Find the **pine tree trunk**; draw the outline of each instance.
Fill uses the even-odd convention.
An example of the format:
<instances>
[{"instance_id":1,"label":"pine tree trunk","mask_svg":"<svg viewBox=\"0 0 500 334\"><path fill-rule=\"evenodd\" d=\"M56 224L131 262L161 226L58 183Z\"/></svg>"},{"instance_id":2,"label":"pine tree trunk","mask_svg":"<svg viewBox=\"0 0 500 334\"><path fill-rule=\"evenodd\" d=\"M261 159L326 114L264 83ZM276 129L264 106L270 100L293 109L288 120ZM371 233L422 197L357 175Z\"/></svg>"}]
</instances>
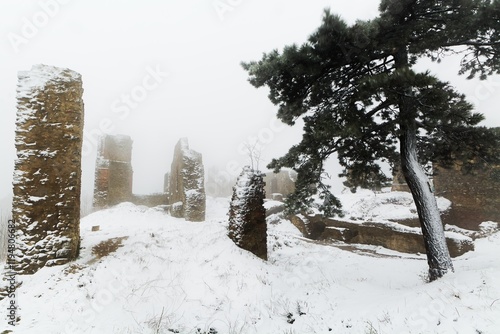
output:
<instances>
[{"instance_id":1,"label":"pine tree trunk","mask_svg":"<svg viewBox=\"0 0 500 334\"><path fill-rule=\"evenodd\" d=\"M415 202L422 230L427 255L427 259L429 267L429 279L432 281L443 276L450 270L453 271L453 267L445 237L442 223L436 199L431 189L429 181L417 159L416 138L416 129L406 126L402 126L402 133L400 138L401 146L401 162L402 170Z\"/></svg>"},{"instance_id":2,"label":"pine tree trunk","mask_svg":"<svg viewBox=\"0 0 500 334\"><path fill-rule=\"evenodd\" d=\"M447 245L442 222L436 199L434 195L428 178L418 160L417 153L417 127L415 119L416 115L413 109L414 101L410 101L411 90L409 87L405 94L400 95L399 99L400 125L400 140L401 166L403 174L412 194L417 210L422 230L427 255L427 259L429 267L429 277L430 281L436 280L444 275L449 271L453 271L453 266ZM406 51L402 51L396 58L396 64L400 66L399 68L408 68L408 59Z\"/></svg>"}]
</instances>

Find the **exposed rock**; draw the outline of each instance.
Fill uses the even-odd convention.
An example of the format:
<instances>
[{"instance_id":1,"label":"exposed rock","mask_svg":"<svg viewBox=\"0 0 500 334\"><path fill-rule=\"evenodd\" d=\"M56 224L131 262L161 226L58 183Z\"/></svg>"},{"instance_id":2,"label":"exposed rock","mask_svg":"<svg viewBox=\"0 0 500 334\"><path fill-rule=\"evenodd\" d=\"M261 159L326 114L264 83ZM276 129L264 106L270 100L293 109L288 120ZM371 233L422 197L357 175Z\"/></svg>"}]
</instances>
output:
<instances>
[{"instance_id":1,"label":"exposed rock","mask_svg":"<svg viewBox=\"0 0 500 334\"><path fill-rule=\"evenodd\" d=\"M97 209L101 209L124 202L128 202L132 200L132 193L133 171L131 163L132 144L132 140L129 136L123 135L104 135L101 139L99 145L96 163L93 206Z\"/></svg>"},{"instance_id":2,"label":"exposed rock","mask_svg":"<svg viewBox=\"0 0 500 334\"><path fill-rule=\"evenodd\" d=\"M322 217L321 215L311 216L296 215L291 218L292 223L302 232L304 236L314 240L325 240L332 239L342 241L346 243L367 244L380 246L400 252L411 253L426 253L426 252L420 228L413 228L398 224L389 222L385 223L369 222L358 223L358 222L341 221ZM471 238L461 234L452 232L446 232L446 239L449 250L452 257L460 256L466 252L474 250L474 244Z\"/></svg>"},{"instance_id":3,"label":"exposed rock","mask_svg":"<svg viewBox=\"0 0 500 334\"><path fill-rule=\"evenodd\" d=\"M278 173L266 173L264 180L266 184L265 189L266 195L267 193L267 198L272 198L273 194L281 194L283 198L291 194L295 191L295 182L297 178L297 173L292 170L282 170Z\"/></svg>"},{"instance_id":4,"label":"exposed rock","mask_svg":"<svg viewBox=\"0 0 500 334\"><path fill-rule=\"evenodd\" d=\"M233 189L233 195L230 203L229 218L228 235L233 241L237 245L241 248L251 252L262 259L267 260L267 236L266 213L264 206L264 198L265 196L263 176L259 171L255 171L247 166L243 170L237 180L236 184Z\"/></svg>"},{"instance_id":5,"label":"exposed rock","mask_svg":"<svg viewBox=\"0 0 500 334\"><path fill-rule=\"evenodd\" d=\"M453 168L447 169L435 167L434 185L436 190L436 195L445 197L452 202L452 207L442 218L444 224L455 225L464 228L478 230L481 223L487 221L493 221L500 222L500 166L489 166L489 168L480 170L474 170L466 174L463 173L461 165L455 164Z\"/></svg>"},{"instance_id":6,"label":"exposed rock","mask_svg":"<svg viewBox=\"0 0 500 334\"><path fill-rule=\"evenodd\" d=\"M72 70L43 65L36 65L28 72L19 72L17 92L16 142L17 156L15 163L13 190L14 191L12 216L16 226L16 246L14 270L22 274L32 274L42 267L48 265L63 264L76 258L79 254L80 236L81 153L82 149L84 106L82 98L83 91L81 75Z\"/></svg>"},{"instance_id":7,"label":"exposed rock","mask_svg":"<svg viewBox=\"0 0 500 334\"><path fill-rule=\"evenodd\" d=\"M303 215L297 215L295 216L289 217L293 225L297 227L304 237L315 240L321 239L326 227L325 223L318 221L314 221L312 224L309 219Z\"/></svg>"},{"instance_id":8,"label":"exposed rock","mask_svg":"<svg viewBox=\"0 0 500 334\"><path fill-rule=\"evenodd\" d=\"M168 197L170 203L177 203L181 202L182 206L179 213L176 210L176 214L184 218L189 221L205 221L206 199L204 184L204 169L202 161L202 155L199 153L190 149L187 138L180 139L175 148L173 161L171 167L170 176L168 184Z\"/></svg>"},{"instance_id":9,"label":"exposed rock","mask_svg":"<svg viewBox=\"0 0 500 334\"><path fill-rule=\"evenodd\" d=\"M266 216L268 217L274 214L283 214L285 210L285 205L283 202L270 200L266 200L264 204L264 206L266 210Z\"/></svg>"}]
</instances>

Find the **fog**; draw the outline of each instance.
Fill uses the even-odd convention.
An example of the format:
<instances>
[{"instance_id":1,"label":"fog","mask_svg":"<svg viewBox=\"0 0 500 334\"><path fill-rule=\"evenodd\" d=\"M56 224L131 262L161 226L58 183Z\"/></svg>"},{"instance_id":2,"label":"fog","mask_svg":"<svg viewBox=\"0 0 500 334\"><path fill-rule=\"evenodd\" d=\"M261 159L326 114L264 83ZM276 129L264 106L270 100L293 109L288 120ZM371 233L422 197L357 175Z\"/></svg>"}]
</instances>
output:
<instances>
[{"instance_id":1,"label":"fog","mask_svg":"<svg viewBox=\"0 0 500 334\"><path fill-rule=\"evenodd\" d=\"M17 73L39 63L69 68L82 74L84 87L85 117L83 160L83 194L92 193L97 137L103 133L131 135L133 142L134 193L141 194L162 191L163 175L169 170L175 144L182 137L188 137L191 148L203 154L205 167L215 166L234 175L248 160L241 147L247 141L258 141L262 147L263 167L273 158L284 154L289 147L301 139L301 126L291 128L282 124L275 118L276 108L268 99L266 89L256 89L247 82L247 73L240 67L240 61L260 60L261 54L288 44L304 42L320 23L324 7L329 7L352 23L357 19L369 19L377 14L378 0L312 1L258 0L154 1L111 0L105 1L50 0L30 1L4 0L0 3L1 34L0 45L2 52L0 90L0 152L3 158L0 180L0 199L10 195L15 154L14 141ZM500 126L500 117L495 109L500 100L499 88L500 78L494 77L487 82L469 81L457 77L458 59L451 59L439 64L421 63L421 68L429 68L440 77L450 81L466 94L485 115L489 126ZM338 174L333 163L329 174Z\"/></svg>"}]
</instances>

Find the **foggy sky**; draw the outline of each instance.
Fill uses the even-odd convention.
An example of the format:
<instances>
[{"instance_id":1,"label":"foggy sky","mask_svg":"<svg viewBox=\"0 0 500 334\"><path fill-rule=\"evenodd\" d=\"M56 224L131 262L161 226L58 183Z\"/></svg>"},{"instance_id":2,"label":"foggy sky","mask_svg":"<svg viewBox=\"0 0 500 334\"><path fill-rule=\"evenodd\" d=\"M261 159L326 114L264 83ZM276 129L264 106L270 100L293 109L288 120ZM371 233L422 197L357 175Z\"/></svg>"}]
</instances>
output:
<instances>
[{"instance_id":1,"label":"foggy sky","mask_svg":"<svg viewBox=\"0 0 500 334\"><path fill-rule=\"evenodd\" d=\"M301 129L284 126L275 118L276 108L268 99L266 89L256 89L247 82L247 73L240 67L240 61L259 60L263 53L288 44L304 42L320 23L324 7L329 7L349 22L376 17L378 1L370 0L315 1L259 0L138 1L110 0L106 1L54 0L27 1L1 0L0 7L2 59L0 85L0 152L2 156L2 173L0 177L0 198L10 194L15 153L14 142L17 72L30 69L32 65L40 63L73 69L82 75L84 88L85 118L82 192L92 192L97 136L103 133L131 135L133 142L134 193L149 193L162 191L164 173L170 169L174 146L179 138L188 137L192 149L202 153L206 168L215 165L229 172L237 170L248 161L240 146L250 138L259 140L263 147L263 167L272 158L282 155L301 138ZM487 126L500 126L500 117L495 109L500 100L500 78L494 77L487 82L469 81L457 77L458 65L456 58L440 64L424 64L442 79L451 81L474 102L478 110L487 116Z\"/></svg>"}]
</instances>

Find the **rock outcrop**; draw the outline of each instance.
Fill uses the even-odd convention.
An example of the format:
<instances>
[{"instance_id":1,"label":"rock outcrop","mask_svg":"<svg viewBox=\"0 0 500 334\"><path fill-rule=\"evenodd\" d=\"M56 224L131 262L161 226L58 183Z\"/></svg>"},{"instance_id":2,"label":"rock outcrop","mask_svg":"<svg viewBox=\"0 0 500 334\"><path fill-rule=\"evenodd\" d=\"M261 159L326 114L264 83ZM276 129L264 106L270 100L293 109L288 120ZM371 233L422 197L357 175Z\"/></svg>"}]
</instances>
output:
<instances>
[{"instance_id":1,"label":"rock outcrop","mask_svg":"<svg viewBox=\"0 0 500 334\"><path fill-rule=\"evenodd\" d=\"M366 244L384 247L393 250L406 253L426 253L421 229L409 227L393 222L382 223L378 222L357 222L343 221L322 217L321 215L311 216L298 215L291 217L291 221L302 233L306 237L315 240L336 240L351 244ZM455 232L446 232L446 239L449 250L452 257L460 256L466 252L474 250L474 244L472 238Z\"/></svg>"},{"instance_id":2,"label":"rock outcrop","mask_svg":"<svg viewBox=\"0 0 500 334\"><path fill-rule=\"evenodd\" d=\"M267 237L266 210L264 206L264 202L265 194L263 176L259 171L255 171L247 166L243 170L237 180L236 184L233 189L233 193L230 204L229 217L228 235L233 241L237 245L241 248L251 252L262 259L267 260Z\"/></svg>"},{"instance_id":3,"label":"rock outcrop","mask_svg":"<svg viewBox=\"0 0 500 334\"><path fill-rule=\"evenodd\" d=\"M123 135L104 135L100 140L96 162L94 193L94 197L93 204L95 209L101 209L121 203L121 202L132 201L133 197L132 195L133 171L131 163L132 145L132 140L129 136Z\"/></svg>"},{"instance_id":4,"label":"rock outcrop","mask_svg":"<svg viewBox=\"0 0 500 334\"><path fill-rule=\"evenodd\" d=\"M66 263L76 258L79 253L80 235L81 156L83 137L84 107L82 96L83 92L81 75L71 70L43 65L34 65L30 71L19 72L17 92L16 142L17 156L15 163L13 187L13 218L16 228L15 259L14 270L21 274L32 274L42 267Z\"/></svg>"},{"instance_id":5,"label":"rock outcrop","mask_svg":"<svg viewBox=\"0 0 500 334\"><path fill-rule=\"evenodd\" d=\"M175 148L173 160L171 167L169 182L164 185L168 190L168 196L169 202L175 210L171 209L174 216L183 217L189 221L205 221L206 199L204 184L204 168L201 154L195 151L190 149L187 138L183 138L178 141Z\"/></svg>"}]
</instances>

